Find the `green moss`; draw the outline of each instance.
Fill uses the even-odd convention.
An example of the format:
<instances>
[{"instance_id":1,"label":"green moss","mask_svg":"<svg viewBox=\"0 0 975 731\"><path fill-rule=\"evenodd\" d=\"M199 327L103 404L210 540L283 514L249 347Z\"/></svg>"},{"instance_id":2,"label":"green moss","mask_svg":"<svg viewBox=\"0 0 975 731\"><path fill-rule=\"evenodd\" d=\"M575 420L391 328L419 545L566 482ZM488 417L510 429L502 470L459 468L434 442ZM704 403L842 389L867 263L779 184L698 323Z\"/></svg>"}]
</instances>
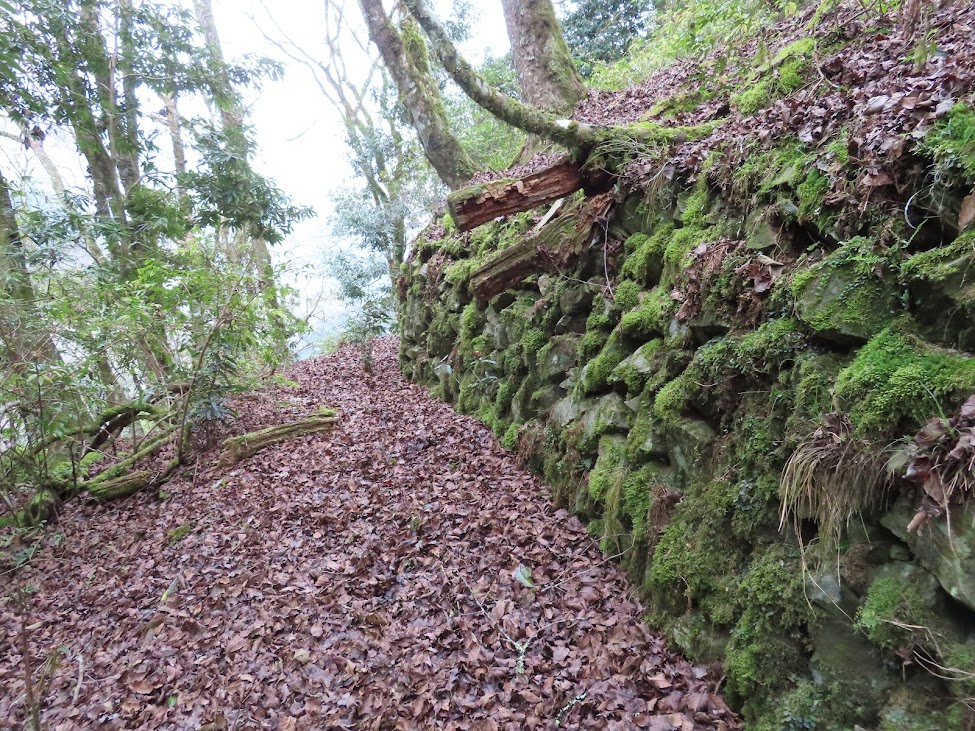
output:
<instances>
[{"instance_id":1,"label":"green moss","mask_svg":"<svg viewBox=\"0 0 975 731\"><path fill-rule=\"evenodd\" d=\"M463 259L450 264L445 268L443 276L445 281L452 286L456 287L467 283L479 265L481 261L473 259Z\"/></svg>"},{"instance_id":2,"label":"green moss","mask_svg":"<svg viewBox=\"0 0 975 731\"><path fill-rule=\"evenodd\" d=\"M673 424L682 418L690 398L692 382L688 375L682 374L662 387L653 400L653 416L666 426Z\"/></svg>"},{"instance_id":3,"label":"green moss","mask_svg":"<svg viewBox=\"0 0 975 731\"><path fill-rule=\"evenodd\" d=\"M167 543L170 545L174 545L193 531L194 527L193 523L185 523L171 530L167 533Z\"/></svg>"},{"instance_id":4,"label":"green moss","mask_svg":"<svg viewBox=\"0 0 975 731\"><path fill-rule=\"evenodd\" d=\"M513 450L517 449L519 426L517 423L511 423L505 431L500 441L503 448L514 451Z\"/></svg>"},{"instance_id":5,"label":"green moss","mask_svg":"<svg viewBox=\"0 0 975 731\"><path fill-rule=\"evenodd\" d=\"M778 74L778 88L785 94L791 93L803 87L806 84L805 75L810 65L808 60L804 59L793 59L784 63L780 68Z\"/></svg>"},{"instance_id":6,"label":"green moss","mask_svg":"<svg viewBox=\"0 0 975 731\"><path fill-rule=\"evenodd\" d=\"M481 328L481 318L476 304L472 302L465 307L461 314L461 322L460 335L462 340L469 340L475 337Z\"/></svg>"},{"instance_id":7,"label":"green moss","mask_svg":"<svg viewBox=\"0 0 975 731\"><path fill-rule=\"evenodd\" d=\"M708 190L707 177L701 174L693 190L689 196L684 200L681 215L682 220L686 226L703 226L710 203L710 198Z\"/></svg>"},{"instance_id":8,"label":"green moss","mask_svg":"<svg viewBox=\"0 0 975 731\"><path fill-rule=\"evenodd\" d=\"M610 337L598 355L588 363L585 369L583 381L583 391L588 394L598 393L609 388L608 379L610 375L626 356L618 335L614 333Z\"/></svg>"},{"instance_id":9,"label":"green moss","mask_svg":"<svg viewBox=\"0 0 975 731\"><path fill-rule=\"evenodd\" d=\"M845 166L850 162L849 141L848 131L844 128L838 136L825 147L826 152L834 157L841 165Z\"/></svg>"},{"instance_id":10,"label":"green moss","mask_svg":"<svg viewBox=\"0 0 975 731\"><path fill-rule=\"evenodd\" d=\"M600 443L599 456L588 478L588 492L593 499L598 501L603 499L613 488L615 483L620 482L625 478L626 470L625 452L622 444L612 438L603 438Z\"/></svg>"},{"instance_id":11,"label":"green moss","mask_svg":"<svg viewBox=\"0 0 975 731\"><path fill-rule=\"evenodd\" d=\"M678 613L685 611L689 603L700 607L712 623L721 624L733 621L736 585L743 557L741 544L732 537L728 529L734 494L733 486L718 481L693 484L678 506L655 548L648 573L648 587L655 603Z\"/></svg>"},{"instance_id":12,"label":"green moss","mask_svg":"<svg viewBox=\"0 0 975 731\"><path fill-rule=\"evenodd\" d=\"M898 306L897 294L891 284L891 270L898 270L897 251L881 248L873 239L857 237L844 243L825 259L797 272L789 287L802 317L815 331L839 333L846 336L868 338L890 322Z\"/></svg>"},{"instance_id":13,"label":"green moss","mask_svg":"<svg viewBox=\"0 0 975 731\"><path fill-rule=\"evenodd\" d=\"M599 329L611 329L615 324L611 315L613 308L602 294L598 294L594 298L592 305L591 311L587 319L586 326L587 331Z\"/></svg>"},{"instance_id":14,"label":"green moss","mask_svg":"<svg viewBox=\"0 0 975 731\"><path fill-rule=\"evenodd\" d=\"M536 328L528 328L522 335L520 339L521 345L527 357L537 353L545 346L549 339L543 331Z\"/></svg>"},{"instance_id":15,"label":"green moss","mask_svg":"<svg viewBox=\"0 0 975 731\"><path fill-rule=\"evenodd\" d=\"M449 214L444 214L439 220L445 231L447 235L454 235L458 233L456 226L452 218Z\"/></svg>"},{"instance_id":16,"label":"green moss","mask_svg":"<svg viewBox=\"0 0 975 731\"><path fill-rule=\"evenodd\" d=\"M641 233L635 234L627 239L626 246L627 256L621 268L621 276L635 281L646 286L654 284L660 277L663 266L664 253L674 230L673 224L667 223L657 227L651 237Z\"/></svg>"},{"instance_id":17,"label":"green moss","mask_svg":"<svg viewBox=\"0 0 975 731\"><path fill-rule=\"evenodd\" d=\"M628 474L621 485L621 503L619 509L626 517L633 540L637 542L645 540L647 536L651 506L654 498L673 488L674 484L672 473L660 465L653 463L649 463Z\"/></svg>"},{"instance_id":18,"label":"green moss","mask_svg":"<svg viewBox=\"0 0 975 731\"><path fill-rule=\"evenodd\" d=\"M800 222L810 222L815 220L819 214L829 188L829 180L817 170L813 169L796 188L796 192L798 199L799 218Z\"/></svg>"},{"instance_id":19,"label":"green moss","mask_svg":"<svg viewBox=\"0 0 975 731\"><path fill-rule=\"evenodd\" d=\"M956 183L975 183L975 110L965 104L959 103L954 105L950 111L921 141L919 145L921 152L931 158L937 166L942 177Z\"/></svg>"},{"instance_id":20,"label":"green moss","mask_svg":"<svg viewBox=\"0 0 975 731\"><path fill-rule=\"evenodd\" d=\"M854 361L840 373L835 386L835 396L839 407L849 412L858 432L882 435L914 430L942 409L949 414L961 400L975 391L975 358L955 351L938 348L902 330L903 325L899 324L882 331L858 352Z\"/></svg>"},{"instance_id":21,"label":"green moss","mask_svg":"<svg viewBox=\"0 0 975 731\"><path fill-rule=\"evenodd\" d=\"M975 282L972 282L971 272L975 257L975 230L961 234L951 244L915 254L902 263L901 270L902 277L906 282L948 285L950 289L959 291L961 300L967 302L975 302Z\"/></svg>"},{"instance_id":22,"label":"green moss","mask_svg":"<svg viewBox=\"0 0 975 731\"><path fill-rule=\"evenodd\" d=\"M677 304L663 286L657 286L648 293L636 308L624 314L620 322L620 331L628 336L636 338L648 338L666 334L677 308Z\"/></svg>"},{"instance_id":23,"label":"green moss","mask_svg":"<svg viewBox=\"0 0 975 731\"><path fill-rule=\"evenodd\" d=\"M966 728L966 707L960 703L950 706L946 709L944 700L939 698L931 698L906 688L893 694L880 714L880 731L961 731Z\"/></svg>"},{"instance_id":24,"label":"green moss","mask_svg":"<svg viewBox=\"0 0 975 731\"><path fill-rule=\"evenodd\" d=\"M772 80L764 77L732 97L732 103L742 114L751 115L768 105L773 100L773 89Z\"/></svg>"},{"instance_id":25,"label":"green moss","mask_svg":"<svg viewBox=\"0 0 975 731\"><path fill-rule=\"evenodd\" d=\"M615 301L620 310L625 312L631 309L637 305L639 300L639 295L641 290L640 285L633 281L629 280L623 280L618 284L614 293Z\"/></svg>"},{"instance_id":26,"label":"green moss","mask_svg":"<svg viewBox=\"0 0 975 731\"><path fill-rule=\"evenodd\" d=\"M793 677L800 676L806 671L808 651L800 635L793 629L783 627L757 607L748 607L735 625L728 648L724 666L727 677L726 693L733 702L741 704L746 719L759 718L769 713L773 706L773 699L791 685Z\"/></svg>"},{"instance_id":27,"label":"green moss","mask_svg":"<svg viewBox=\"0 0 975 731\"><path fill-rule=\"evenodd\" d=\"M917 588L907 584L894 577L877 578L870 586L866 600L856 616L856 627L864 632L872 642L888 650L894 650L910 644L911 632L902 625L923 626L927 624L927 614Z\"/></svg>"},{"instance_id":28,"label":"green moss","mask_svg":"<svg viewBox=\"0 0 975 731\"><path fill-rule=\"evenodd\" d=\"M514 390L509 380L506 379L499 382L497 392L495 396L494 407L496 414L501 415L506 414L511 404L514 394Z\"/></svg>"}]
</instances>

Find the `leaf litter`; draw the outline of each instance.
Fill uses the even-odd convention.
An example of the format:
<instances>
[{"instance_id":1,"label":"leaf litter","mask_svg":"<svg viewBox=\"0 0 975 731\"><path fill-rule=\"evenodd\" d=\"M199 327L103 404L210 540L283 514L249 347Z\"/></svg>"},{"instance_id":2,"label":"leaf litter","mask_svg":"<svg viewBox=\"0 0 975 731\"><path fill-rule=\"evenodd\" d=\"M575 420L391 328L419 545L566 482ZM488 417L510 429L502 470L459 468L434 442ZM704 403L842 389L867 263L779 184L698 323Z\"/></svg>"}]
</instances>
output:
<instances>
[{"instance_id":1,"label":"leaf litter","mask_svg":"<svg viewBox=\"0 0 975 731\"><path fill-rule=\"evenodd\" d=\"M1 596L21 585L33 585L29 638L34 668L58 655L45 689L44 728L273 729L741 729L719 693L721 667L694 665L673 652L643 622L644 609L620 568L605 560L579 521L551 502L539 480L523 470L487 429L404 379L397 367L395 339L378 343L372 375L364 374L354 348L297 364L289 375L299 387L269 387L239 399L235 434L279 423L328 405L340 411L337 429L274 445L226 470L217 468L218 451L199 452L195 464L171 481L162 496L144 493L108 506L78 499L66 507L56 527L66 540L40 549L26 570L2 578ZM23 675L20 651L21 618L7 601L0 605L0 720L14 727L25 720ZM174 528L194 526L179 542L166 540Z\"/></svg>"}]
</instances>

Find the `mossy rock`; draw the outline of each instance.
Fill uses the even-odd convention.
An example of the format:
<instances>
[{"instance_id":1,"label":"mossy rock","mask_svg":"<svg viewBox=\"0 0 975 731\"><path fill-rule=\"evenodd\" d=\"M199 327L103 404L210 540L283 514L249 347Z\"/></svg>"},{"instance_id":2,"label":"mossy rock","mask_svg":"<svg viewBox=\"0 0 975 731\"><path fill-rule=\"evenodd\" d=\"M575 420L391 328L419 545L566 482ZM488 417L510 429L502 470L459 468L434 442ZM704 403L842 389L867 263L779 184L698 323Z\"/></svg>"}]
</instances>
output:
<instances>
[{"instance_id":1,"label":"mossy rock","mask_svg":"<svg viewBox=\"0 0 975 731\"><path fill-rule=\"evenodd\" d=\"M841 715L845 729L856 723L871 724L883 705L888 693L896 683L896 678L891 676L886 669L883 658L878 648L852 627L847 619L831 617L816 624L812 629L810 639L813 649L811 664L814 680L824 695L832 695L831 691L838 690L842 693L843 708L831 708L832 716Z\"/></svg>"},{"instance_id":2,"label":"mossy rock","mask_svg":"<svg viewBox=\"0 0 975 731\"><path fill-rule=\"evenodd\" d=\"M642 345L633 353L624 359L611 371L606 380L607 384L613 386L623 383L628 394L636 394L641 392L650 376L660 369L664 346L663 340L656 339Z\"/></svg>"},{"instance_id":3,"label":"mossy rock","mask_svg":"<svg viewBox=\"0 0 975 731\"><path fill-rule=\"evenodd\" d=\"M823 260L796 274L792 286L797 316L815 331L819 337L841 345L852 345L865 342L891 322L897 316L899 300L898 293L892 284L878 274L887 261L886 257L872 252L869 239L852 240Z\"/></svg>"},{"instance_id":4,"label":"mossy rock","mask_svg":"<svg viewBox=\"0 0 975 731\"><path fill-rule=\"evenodd\" d=\"M560 292L558 300L558 305L563 316L572 316L587 313L591 310L593 304L594 294L591 287L583 283L571 283Z\"/></svg>"},{"instance_id":5,"label":"mossy rock","mask_svg":"<svg viewBox=\"0 0 975 731\"><path fill-rule=\"evenodd\" d=\"M579 420L580 432L578 443L582 451L588 451L598 438L605 434L626 434L632 425L634 414L621 395L614 393L610 393L597 400L583 415Z\"/></svg>"},{"instance_id":6,"label":"mossy rock","mask_svg":"<svg viewBox=\"0 0 975 731\"><path fill-rule=\"evenodd\" d=\"M689 418L680 418L667 425L666 430L666 437L670 461L684 474L692 474L708 461L718 439L717 434L711 426L702 420Z\"/></svg>"},{"instance_id":7,"label":"mossy rock","mask_svg":"<svg viewBox=\"0 0 975 731\"><path fill-rule=\"evenodd\" d=\"M968 349L975 349L975 325L972 320L975 309L975 231L961 236L950 245L915 254L904 263L901 270L909 292L912 314L928 326L932 337Z\"/></svg>"},{"instance_id":8,"label":"mossy rock","mask_svg":"<svg viewBox=\"0 0 975 731\"><path fill-rule=\"evenodd\" d=\"M576 366L579 336L574 334L554 336L538 353L536 374L541 381L556 383L563 381L570 370Z\"/></svg>"},{"instance_id":9,"label":"mossy rock","mask_svg":"<svg viewBox=\"0 0 975 731\"><path fill-rule=\"evenodd\" d=\"M604 392L610 388L609 379L612 372L627 356L629 352L622 338L618 332L614 332L598 355L583 367L580 380L584 393L590 395Z\"/></svg>"},{"instance_id":10,"label":"mossy rock","mask_svg":"<svg viewBox=\"0 0 975 731\"><path fill-rule=\"evenodd\" d=\"M952 509L950 523L943 517L933 519L916 532L907 533L907 527L916 512L910 500L902 497L881 520L882 524L907 543L917 560L934 575L947 594L970 609L975 611L975 504L970 503Z\"/></svg>"},{"instance_id":11,"label":"mossy rock","mask_svg":"<svg viewBox=\"0 0 975 731\"><path fill-rule=\"evenodd\" d=\"M706 619L701 611L691 611L677 619L669 629L668 636L692 661L699 663L709 663L722 660L725 656L728 645L731 639L731 633L727 628L716 625Z\"/></svg>"}]
</instances>

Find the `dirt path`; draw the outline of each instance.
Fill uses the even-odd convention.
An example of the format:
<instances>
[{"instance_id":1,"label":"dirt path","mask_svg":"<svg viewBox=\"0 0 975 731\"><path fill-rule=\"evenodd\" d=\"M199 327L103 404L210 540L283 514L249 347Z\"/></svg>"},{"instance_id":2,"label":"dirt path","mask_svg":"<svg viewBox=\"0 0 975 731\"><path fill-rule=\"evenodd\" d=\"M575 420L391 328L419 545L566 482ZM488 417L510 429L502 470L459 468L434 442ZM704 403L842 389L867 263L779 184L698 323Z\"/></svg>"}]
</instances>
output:
<instances>
[{"instance_id":1,"label":"dirt path","mask_svg":"<svg viewBox=\"0 0 975 731\"><path fill-rule=\"evenodd\" d=\"M265 389L241 401L235 433L273 424L327 405L341 410L339 429L272 447L221 474L214 469L215 454L202 455L196 468L168 484L162 497L145 493L110 507L75 501L53 529L65 539L38 552L28 569L0 578L0 597L27 583L34 585L30 638L35 667L54 655L61 659L46 692L45 729L97 728L326 729L738 728L737 723L717 696L707 670L674 656L640 621L642 610L623 574L603 557L578 521L552 505L539 481L524 472L486 429L403 379L396 365L395 342L379 345L374 376L365 377L353 350L298 364L290 376L301 386ZM19 617L6 601L0 607L0 721L19 727L25 712ZM534 589L522 585L513 574L520 563L530 568Z\"/></svg>"}]
</instances>

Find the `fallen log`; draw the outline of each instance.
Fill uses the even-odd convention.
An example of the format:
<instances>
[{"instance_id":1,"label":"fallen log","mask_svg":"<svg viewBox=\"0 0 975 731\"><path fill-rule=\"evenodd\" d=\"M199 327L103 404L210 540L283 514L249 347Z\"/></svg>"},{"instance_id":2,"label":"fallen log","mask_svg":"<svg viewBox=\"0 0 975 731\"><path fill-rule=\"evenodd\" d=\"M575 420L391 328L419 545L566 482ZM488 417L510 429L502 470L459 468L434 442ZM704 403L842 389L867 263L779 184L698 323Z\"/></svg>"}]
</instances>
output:
<instances>
[{"instance_id":1,"label":"fallen log","mask_svg":"<svg viewBox=\"0 0 975 731\"><path fill-rule=\"evenodd\" d=\"M491 256L471 274L470 291L482 305L496 295L514 286L527 277L540 272L559 273L568 269L583 252L592 239L594 229L605 220L613 202L613 193L605 193L572 205L536 232Z\"/></svg>"},{"instance_id":2,"label":"fallen log","mask_svg":"<svg viewBox=\"0 0 975 731\"><path fill-rule=\"evenodd\" d=\"M462 189L451 193L447 199L448 210L458 230L464 232L497 218L522 212L567 196L584 187L585 177L581 168L571 161L564 161L518 179L505 178Z\"/></svg>"},{"instance_id":3,"label":"fallen log","mask_svg":"<svg viewBox=\"0 0 975 731\"><path fill-rule=\"evenodd\" d=\"M279 442L332 428L338 420L338 416L333 412L325 412L300 420L270 427L250 433L226 439L221 445L223 449L218 465L224 467L230 466L254 454L268 446Z\"/></svg>"}]
</instances>

